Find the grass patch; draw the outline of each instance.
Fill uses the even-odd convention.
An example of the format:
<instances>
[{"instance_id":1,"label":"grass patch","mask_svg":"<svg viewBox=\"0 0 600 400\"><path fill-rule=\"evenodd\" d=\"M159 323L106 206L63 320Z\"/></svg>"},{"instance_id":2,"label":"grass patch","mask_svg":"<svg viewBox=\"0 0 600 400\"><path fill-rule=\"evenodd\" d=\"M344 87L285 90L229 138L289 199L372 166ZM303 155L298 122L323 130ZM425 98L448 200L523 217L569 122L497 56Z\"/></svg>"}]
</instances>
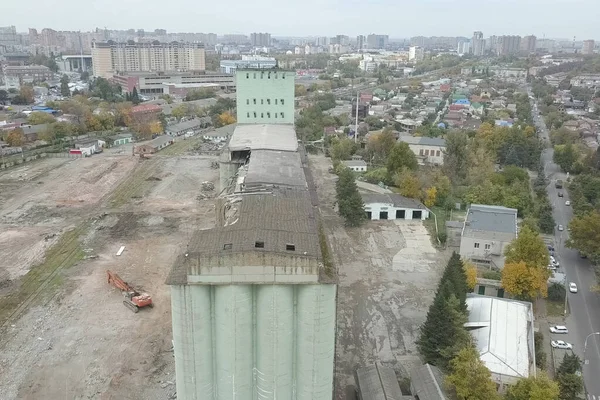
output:
<instances>
[{"instance_id":1,"label":"grass patch","mask_svg":"<svg viewBox=\"0 0 600 400\"><path fill-rule=\"evenodd\" d=\"M172 156L185 154L201 143L203 142L202 135L198 135L193 137L180 140L162 150L157 154L162 155Z\"/></svg>"},{"instance_id":2,"label":"grass patch","mask_svg":"<svg viewBox=\"0 0 600 400\"><path fill-rule=\"evenodd\" d=\"M157 159L146 159L132 171L132 173L114 190L109 199L109 204L113 207L118 207L128 202L133 198L140 198L144 196L156 182L156 175L159 163Z\"/></svg>"},{"instance_id":3,"label":"grass patch","mask_svg":"<svg viewBox=\"0 0 600 400\"><path fill-rule=\"evenodd\" d=\"M559 317L564 316L564 301L554 301L547 299L546 300L546 305L547 315L550 316Z\"/></svg>"},{"instance_id":4,"label":"grass patch","mask_svg":"<svg viewBox=\"0 0 600 400\"><path fill-rule=\"evenodd\" d=\"M87 225L84 223L78 227L63 234L57 243L46 251L45 261L41 264L34 267L21 279L20 286L14 290L8 295L0 298L0 325L8 321L21 306L26 307L38 294L42 295L46 295L57 290L62 283L62 278L59 273L62 270L71 267L84 258L84 253L79 238Z\"/></svg>"}]
</instances>

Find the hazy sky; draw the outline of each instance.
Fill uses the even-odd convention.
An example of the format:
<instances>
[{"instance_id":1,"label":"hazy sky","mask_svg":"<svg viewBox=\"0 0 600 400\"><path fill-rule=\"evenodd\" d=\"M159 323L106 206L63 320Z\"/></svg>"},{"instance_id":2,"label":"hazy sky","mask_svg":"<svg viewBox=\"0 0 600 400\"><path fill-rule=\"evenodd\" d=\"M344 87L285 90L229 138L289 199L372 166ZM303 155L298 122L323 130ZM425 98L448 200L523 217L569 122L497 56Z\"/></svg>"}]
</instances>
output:
<instances>
[{"instance_id":1,"label":"hazy sky","mask_svg":"<svg viewBox=\"0 0 600 400\"><path fill-rule=\"evenodd\" d=\"M141 28L150 31L160 27L170 32L248 33L258 31L269 32L276 36L332 36L336 34L356 35L374 33L388 34L395 38L415 36L471 36L473 31L481 30L485 36L503 34L534 35L555 38L600 39L600 0L301 0L228 0L224 1L172 0L61 0L50 5L47 0L28 0L26 7L20 1L0 0L0 26L15 25L21 33L30 27L39 29L49 27L58 30L91 30L97 27L113 29Z\"/></svg>"}]
</instances>

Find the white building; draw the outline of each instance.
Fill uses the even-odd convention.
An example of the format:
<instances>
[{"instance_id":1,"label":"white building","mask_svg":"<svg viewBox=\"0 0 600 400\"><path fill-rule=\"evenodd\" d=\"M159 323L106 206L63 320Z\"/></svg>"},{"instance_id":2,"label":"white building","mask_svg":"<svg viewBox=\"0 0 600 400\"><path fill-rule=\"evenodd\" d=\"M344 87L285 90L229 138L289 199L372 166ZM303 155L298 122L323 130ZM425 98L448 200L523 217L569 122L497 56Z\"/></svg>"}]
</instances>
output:
<instances>
[{"instance_id":1,"label":"white building","mask_svg":"<svg viewBox=\"0 0 600 400\"><path fill-rule=\"evenodd\" d=\"M228 74L235 74L237 69L268 69L277 67L277 63L276 58L259 56L243 55L241 60L222 60L220 63L220 72Z\"/></svg>"},{"instance_id":2,"label":"white building","mask_svg":"<svg viewBox=\"0 0 600 400\"><path fill-rule=\"evenodd\" d=\"M348 168L355 172L366 172L367 170L367 163L363 160L345 160L341 162Z\"/></svg>"},{"instance_id":3,"label":"white building","mask_svg":"<svg viewBox=\"0 0 600 400\"><path fill-rule=\"evenodd\" d=\"M361 195L364 204L364 208L367 215L367 219L374 220L391 220L395 219L418 220L424 220L429 218L429 210L417 200L412 199L393 193L386 194L374 193L366 193Z\"/></svg>"},{"instance_id":4,"label":"white building","mask_svg":"<svg viewBox=\"0 0 600 400\"><path fill-rule=\"evenodd\" d=\"M461 235L461 240L459 254L464 258L479 264L500 269L504 267L504 253L507 245L517 237L517 210L500 206L472 204L468 210Z\"/></svg>"},{"instance_id":5,"label":"white building","mask_svg":"<svg viewBox=\"0 0 600 400\"><path fill-rule=\"evenodd\" d=\"M411 46L409 49L409 61L413 61L418 62L423 60L424 56L424 49L418 46Z\"/></svg>"},{"instance_id":6,"label":"white building","mask_svg":"<svg viewBox=\"0 0 600 400\"><path fill-rule=\"evenodd\" d=\"M584 87L593 88L600 87L600 75L596 74L587 74L581 75L576 76L570 80L571 86Z\"/></svg>"},{"instance_id":7,"label":"white building","mask_svg":"<svg viewBox=\"0 0 600 400\"><path fill-rule=\"evenodd\" d=\"M491 372L491 379L495 382L499 392L505 392L507 385L514 385L521 379L535 375L534 322L534 318L531 303L507 299L469 294L466 300L467 306L469 312L468 321L465 326L469 331L479 352L481 360Z\"/></svg>"},{"instance_id":8,"label":"white building","mask_svg":"<svg viewBox=\"0 0 600 400\"><path fill-rule=\"evenodd\" d=\"M407 143L417 158L418 162L422 165L426 164L443 165L444 161L445 144L445 140L440 138L420 137L416 137L405 135L401 135L398 140L398 141Z\"/></svg>"}]
</instances>

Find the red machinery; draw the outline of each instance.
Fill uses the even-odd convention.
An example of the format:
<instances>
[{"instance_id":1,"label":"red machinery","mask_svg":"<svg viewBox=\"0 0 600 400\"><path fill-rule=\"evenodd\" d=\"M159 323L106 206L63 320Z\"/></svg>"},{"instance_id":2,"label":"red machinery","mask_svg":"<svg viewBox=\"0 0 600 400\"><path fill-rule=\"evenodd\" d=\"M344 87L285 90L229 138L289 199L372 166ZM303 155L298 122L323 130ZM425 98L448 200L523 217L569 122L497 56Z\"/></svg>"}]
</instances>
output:
<instances>
[{"instance_id":1,"label":"red machinery","mask_svg":"<svg viewBox=\"0 0 600 400\"><path fill-rule=\"evenodd\" d=\"M125 306L132 310L136 314L140 308L147 307L145 306L153 307L152 299L150 295L146 293L140 293L137 291L126 282L121 279L117 274L107 270L108 283L112 285L121 290L124 294L126 298L123 302Z\"/></svg>"}]
</instances>

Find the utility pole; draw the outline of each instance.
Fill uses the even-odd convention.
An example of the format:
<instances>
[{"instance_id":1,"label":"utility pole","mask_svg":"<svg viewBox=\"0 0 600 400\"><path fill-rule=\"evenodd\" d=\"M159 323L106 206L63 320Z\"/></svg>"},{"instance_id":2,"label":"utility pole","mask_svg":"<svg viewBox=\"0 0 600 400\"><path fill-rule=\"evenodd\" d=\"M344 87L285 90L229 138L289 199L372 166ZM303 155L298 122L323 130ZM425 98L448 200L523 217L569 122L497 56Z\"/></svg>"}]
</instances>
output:
<instances>
[{"instance_id":1,"label":"utility pole","mask_svg":"<svg viewBox=\"0 0 600 400\"><path fill-rule=\"evenodd\" d=\"M357 91L356 106L355 125L354 142L357 143L358 129L358 117L359 103L360 91Z\"/></svg>"}]
</instances>

